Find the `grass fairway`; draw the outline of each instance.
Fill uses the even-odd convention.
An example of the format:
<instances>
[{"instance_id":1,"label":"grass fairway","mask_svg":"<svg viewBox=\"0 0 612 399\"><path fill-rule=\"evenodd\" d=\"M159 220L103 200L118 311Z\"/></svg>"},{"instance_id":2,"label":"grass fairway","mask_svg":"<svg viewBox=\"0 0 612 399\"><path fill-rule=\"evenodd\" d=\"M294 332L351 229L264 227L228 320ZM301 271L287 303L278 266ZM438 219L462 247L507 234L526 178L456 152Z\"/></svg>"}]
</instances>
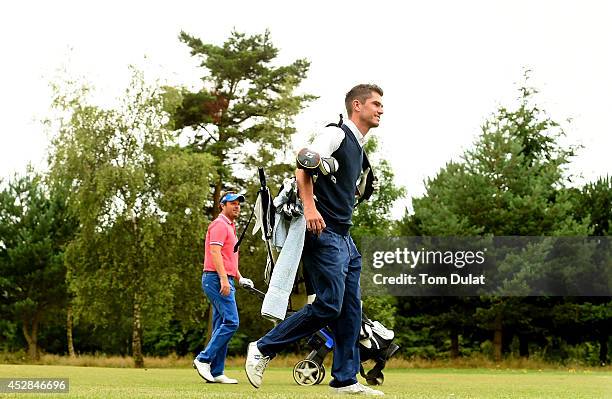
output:
<instances>
[{"instance_id":1,"label":"grass fairway","mask_svg":"<svg viewBox=\"0 0 612 399\"><path fill-rule=\"evenodd\" d=\"M133 369L57 366L0 365L0 377L32 378L37 377L66 377L70 379L70 394L0 394L0 397L27 398L37 397L44 398L189 398L322 398L331 396L327 385L329 377L321 385L308 387L297 386L293 380L291 369L270 367L266 372L262 388L255 390L248 382L242 368L230 368L225 371L228 376L239 379L239 385L205 384L192 369ZM575 371L494 370L478 369L421 369L417 370L391 369L385 371L385 383L381 388L390 398L443 398L448 399L471 398L511 399L534 398L589 398L612 399L612 372Z\"/></svg>"}]
</instances>

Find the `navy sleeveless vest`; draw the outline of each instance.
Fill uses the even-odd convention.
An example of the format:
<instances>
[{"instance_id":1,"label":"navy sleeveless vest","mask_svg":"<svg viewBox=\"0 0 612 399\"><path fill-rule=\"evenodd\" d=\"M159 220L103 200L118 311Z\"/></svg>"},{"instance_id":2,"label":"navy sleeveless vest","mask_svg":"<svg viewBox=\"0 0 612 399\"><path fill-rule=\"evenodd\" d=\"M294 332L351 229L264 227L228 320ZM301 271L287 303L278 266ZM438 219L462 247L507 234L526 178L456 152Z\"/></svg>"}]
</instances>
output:
<instances>
[{"instance_id":1,"label":"navy sleeveless vest","mask_svg":"<svg viewBox=\"0 0 612 399\"><path fill-rule=\"evenodd\" d=\"M314 194L316 198L316 207L330 230L338 234L345 235L349 232L355 201L356 185L362 171L363 151L356 137L348 126L343 124L339 127L344 131L345 136L339 147L331 156L338 160L339 170L334 174L336 179L335 183L327 176L320 175L314 185Z\"/></svg>"}]
</instances>

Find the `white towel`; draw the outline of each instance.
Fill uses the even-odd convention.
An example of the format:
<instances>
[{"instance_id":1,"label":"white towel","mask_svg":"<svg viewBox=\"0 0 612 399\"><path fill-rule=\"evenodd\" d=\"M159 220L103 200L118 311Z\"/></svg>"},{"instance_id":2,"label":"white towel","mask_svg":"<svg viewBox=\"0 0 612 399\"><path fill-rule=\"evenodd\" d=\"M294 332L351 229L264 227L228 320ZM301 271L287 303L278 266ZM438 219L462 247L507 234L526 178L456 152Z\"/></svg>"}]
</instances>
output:
<instances>
[{"instance_id":1,"label":"white towel","mask_svg":"<svg viewBox=\"0 0 612 399\"><path fill-rule=\"evenodd\" d=\"M264 299L261 310L261 315L273 321L284 320L291 292L300 261L304 243L304 239L306 227L305 217L301 215L292 219L290 224L288 233L282 249L277 259L270 281L269 287Z\"/></svg>"}]
</instances>

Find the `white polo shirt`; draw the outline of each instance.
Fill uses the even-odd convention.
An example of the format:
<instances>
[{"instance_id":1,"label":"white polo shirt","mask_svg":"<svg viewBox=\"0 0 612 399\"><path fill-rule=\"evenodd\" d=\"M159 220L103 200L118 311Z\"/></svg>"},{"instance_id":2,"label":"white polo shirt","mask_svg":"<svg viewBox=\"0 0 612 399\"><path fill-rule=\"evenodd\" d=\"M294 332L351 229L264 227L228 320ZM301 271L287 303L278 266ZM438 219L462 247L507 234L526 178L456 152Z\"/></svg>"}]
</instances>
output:
<instances>
[{"instance_id":1,"label":"white polo shirt","mask_svg":"<svg viewBox=\"0 0 612 399\"><path fill-rule=\"evenodd\" d=\"M316 135L312 143L307 146L307 148L318 153L323 158L330 157L332 153L336 151L340 146L345 136L345 132L341 128L334 126L330 126L323 129L320 133ZM348 126L356 138L361 147L363 147L366 141L365 137L361 133L353 122L347 119L342 122Z\"/></svg>"}]
</instances>

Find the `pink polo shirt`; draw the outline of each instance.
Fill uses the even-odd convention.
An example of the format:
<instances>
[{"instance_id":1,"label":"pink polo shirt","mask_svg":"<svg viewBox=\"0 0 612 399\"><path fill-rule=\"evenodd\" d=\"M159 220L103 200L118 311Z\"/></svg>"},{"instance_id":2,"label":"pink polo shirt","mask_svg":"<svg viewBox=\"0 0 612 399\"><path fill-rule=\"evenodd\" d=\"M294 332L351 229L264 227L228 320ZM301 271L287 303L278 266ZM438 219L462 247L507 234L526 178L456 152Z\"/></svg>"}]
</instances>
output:
<instances>
[{"instance_id":1,"label":"pink polo shirt","mask_svg":"<svg viewBox=\"0 0 612 399\"><path fill-rule=\"evenodd\" d=\"M239 256L238 252L234 253L234 246L237 242L236 229L235 224L228 219L225 215L221 214L209 225L206 236L205 245L204 271L217 271L213 263L210 249L211 245L217 245L222 247L221 252L224 266L227 276L237 276Z\"/></svg>"}]
</instances>

